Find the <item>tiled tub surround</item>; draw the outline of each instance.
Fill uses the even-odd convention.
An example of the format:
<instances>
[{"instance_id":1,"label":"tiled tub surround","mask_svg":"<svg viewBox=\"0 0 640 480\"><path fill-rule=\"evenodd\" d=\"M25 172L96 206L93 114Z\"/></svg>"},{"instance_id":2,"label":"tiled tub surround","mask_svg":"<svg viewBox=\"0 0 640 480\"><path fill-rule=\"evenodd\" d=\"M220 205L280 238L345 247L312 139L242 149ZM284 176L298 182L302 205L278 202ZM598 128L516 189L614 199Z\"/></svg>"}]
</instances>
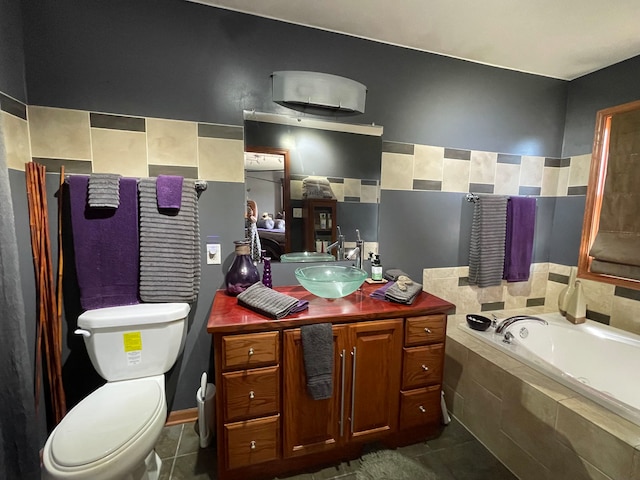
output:
<instances>
[{"instance_id":1,"label":"tiled tub surround","mask_svg":"<svg viewBox=\"0 0 640 480\"><path fill-rule=\"evenodd\" d=\"M546 312L557 311L557 301L560 291L567 286L571 267L552 263L538 263L532 265L530 277L527 282L503 282L500 286L481 288L468 284L468 267L459 267L423 269L424 290L455 304L457 313L491 312L529 307L542 307ZM581 279L587 302L587 318L605 324L640 335L640 292L609 284Z\"/></svg>"},{"instance_id":2,"label":"tiled tub surround","mask_svg":"<svg viewBox=\"0 0 640 480\"><path fill-rule=\"evenodd\" d=\"M444 389L449 409L479 440L521 480L582 479L640 480L640 427L620 417L494 348L483 343L461 329L458 324L464 321L464 315L449 316L447 336L444 377ZM545 307L536 307L527 309L498 312L500 317L521 313L539 313Z\"/></svg>"}]
</instances>

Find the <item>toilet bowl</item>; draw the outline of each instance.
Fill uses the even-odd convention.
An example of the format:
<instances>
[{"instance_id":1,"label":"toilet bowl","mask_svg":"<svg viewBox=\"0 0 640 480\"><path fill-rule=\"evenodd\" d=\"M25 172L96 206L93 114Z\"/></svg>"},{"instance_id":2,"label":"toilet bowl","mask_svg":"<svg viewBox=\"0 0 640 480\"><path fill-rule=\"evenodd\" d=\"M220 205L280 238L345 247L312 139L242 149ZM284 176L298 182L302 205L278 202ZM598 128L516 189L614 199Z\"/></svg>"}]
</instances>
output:
<instances>
[{"instance_id":1,"label":"toilet bowl","mask_svg":"<svg viewBox=\"0 0 640 480\"><path fill-rule=\"evenodd\" d=\"M83 335L92 361L98 372L109 381L92 393L71 409L50 435L43 450L43 479L98 480L157 480L162 462L153 449L165 424L167 414L164 374L173 364L183 345L186 332L185 321L190 307L186 304L142 304L125 307L114 307L86 312L78 319L79 333Z\"/></svg>"}]
</instances>

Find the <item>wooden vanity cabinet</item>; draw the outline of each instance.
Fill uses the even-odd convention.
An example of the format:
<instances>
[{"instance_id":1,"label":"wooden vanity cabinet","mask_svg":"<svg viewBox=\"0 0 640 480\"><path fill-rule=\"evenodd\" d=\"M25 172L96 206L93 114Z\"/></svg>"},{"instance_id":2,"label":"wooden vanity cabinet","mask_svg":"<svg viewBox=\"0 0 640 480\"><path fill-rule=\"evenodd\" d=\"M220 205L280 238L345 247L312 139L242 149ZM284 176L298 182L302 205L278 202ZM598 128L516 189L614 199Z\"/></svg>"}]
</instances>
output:
<instances>
[{"instance_id":1,"label":"wooden vanity cabinet","mask_svg":"<svg viewBox=\"0 0 640 480\"><path fill-rule=\"evenodd\" d=\"M334 341L334 363L333 396L326 400L313 400L307 393L300 328L284 331L283 365L285 373L283 387L284 413L283 417L284 431L283 456L288 457L329 450L341 446L355 439L362 442L372 441L397 430L402 346L402 318L358 323L351 325L338 325L333 327Z\"/></svg>"},{"instance_id":2,"label":"wooden vanity cabinet","mask_svg":"<svg viewBox=\"0 0 640 480\"><path fill-rule=\"evenodd\" d=\"M440 397L447 312L453 305L423 292L411 307L372 300L368 295L376 287L366 286L350 296L332 301L311 296L301 287L278 287L285 293L309 300L309 310L283 320L272 321L237 305L237 301L220 291L216 294L207 329L213 335L216 393L216 438L220 480L266 479L358 457L365 443L380 441L391 447L422 441L439 430L441 423ZM300 326L307 323L333 323L333 395L327 400L314 400L307 394Z\"/></svg>"}]
</instances>

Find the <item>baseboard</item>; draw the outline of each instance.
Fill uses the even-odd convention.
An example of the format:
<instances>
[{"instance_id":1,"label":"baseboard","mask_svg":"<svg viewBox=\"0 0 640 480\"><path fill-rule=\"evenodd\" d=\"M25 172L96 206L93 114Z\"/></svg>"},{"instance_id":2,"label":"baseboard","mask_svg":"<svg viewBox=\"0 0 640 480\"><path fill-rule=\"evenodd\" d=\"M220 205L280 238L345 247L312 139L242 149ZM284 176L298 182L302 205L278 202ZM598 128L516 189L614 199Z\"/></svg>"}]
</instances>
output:
<instances>
[{"instance_id":1,"label":"baseboard","mask_svg":"<svg viewBox=\"0 0 640 480\"><path fill-rule=\"evenodd\" d=\"M196 421L198 417L198 411L197 407L188 409L178 410L170 412L165 425L168 426L174 425Z\"/></svg>"}]
</instances>

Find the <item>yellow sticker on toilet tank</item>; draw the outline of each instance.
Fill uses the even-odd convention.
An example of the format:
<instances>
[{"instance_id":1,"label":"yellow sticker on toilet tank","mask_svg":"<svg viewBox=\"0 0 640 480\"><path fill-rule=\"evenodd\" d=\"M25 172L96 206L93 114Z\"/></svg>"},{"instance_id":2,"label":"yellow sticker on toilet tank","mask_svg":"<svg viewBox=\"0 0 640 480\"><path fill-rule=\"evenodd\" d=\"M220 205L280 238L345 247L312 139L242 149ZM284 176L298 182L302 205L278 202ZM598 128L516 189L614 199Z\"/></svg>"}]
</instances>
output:
<instances>
[{"instance_id":1,"label":"yellow sticker on toilet tank","mask_svg":"<svg viewBox=\"0 0 640 480\"><path fill-rule=\"evenodd\" d=\"M125 352L129 352L142 350L141 332L138 331L136 332L123 333L124 349Z\"/></svg>"}]
</instances>

